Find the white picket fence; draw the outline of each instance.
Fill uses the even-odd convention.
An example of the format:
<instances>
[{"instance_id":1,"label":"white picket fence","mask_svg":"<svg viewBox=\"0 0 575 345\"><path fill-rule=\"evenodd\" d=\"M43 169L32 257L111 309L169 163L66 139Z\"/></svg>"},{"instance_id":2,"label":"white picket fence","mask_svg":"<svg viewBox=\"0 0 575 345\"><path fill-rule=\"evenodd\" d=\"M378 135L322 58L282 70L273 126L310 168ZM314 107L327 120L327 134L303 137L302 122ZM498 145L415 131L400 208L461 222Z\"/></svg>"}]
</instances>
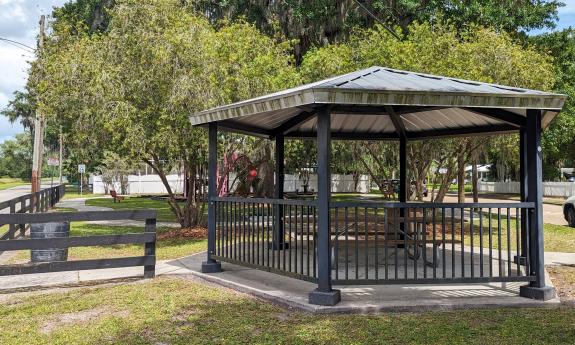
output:
<instances>
[{"instance_id":1,"label":"white picket fence","mask_svg":"<svg viewBox=\"0 0 575 345\"><path fill-rule=\"evenodd\" d=\"M167 191L160 179L158 175L128 175L128 181L127 194L165 194ZM333 174L331 186L333 193L369 193L371 184L371 181L368 175L361 175L358 182L357 191L354 187L353 175L341 175ZM304 180L299 179L297 175L285 174L284 192L295 192L296 190L303 191ZM183 176L175 174L166 176L170 186L175 193L183 193ZM105 194L105 186L100 176L94 176L90 178L93 188L93 194ZM309 184L309 190L317 191L317 175L311 174ZM113 189L120 192L120 184L116 183ZM234 181L233 173L229 180Z\"/></svg>"},{"instance_id":2,"label":"white picket fence","mask_svg":"<svg viewBox=\"0 0 575 345\"><path fill-rule=\"evenodd\" d=\"M491 193L520 194L520 187L519 182L486 182L478 181L478 188L479 192ZM575 195L575 182L543 182L543 195L550 197L569 197Z\"/></svg>"}]
</instances>

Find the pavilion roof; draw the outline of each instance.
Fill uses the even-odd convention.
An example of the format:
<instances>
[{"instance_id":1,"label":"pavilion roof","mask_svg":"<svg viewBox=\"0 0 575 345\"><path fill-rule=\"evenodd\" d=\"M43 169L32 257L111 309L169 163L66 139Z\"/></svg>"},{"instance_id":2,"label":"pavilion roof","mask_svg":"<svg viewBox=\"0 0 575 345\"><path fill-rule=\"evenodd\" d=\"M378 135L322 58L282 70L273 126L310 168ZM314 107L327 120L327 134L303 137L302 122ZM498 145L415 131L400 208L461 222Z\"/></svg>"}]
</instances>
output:
<instances>
[{"instance_id":1,"label":"pavilion roof","mask_svg":"<svg viewBox=\"0 0 575 345\"><path fill-rule=\"evenodd\" d=\"M218 127L226 130L267 137L273 137L281 133L288 137L315 137L316 121L315 113L319 107L329 107L332 115L331 127L332 137L346 139L380 139L397 138L401 132L411 139L433 137L515 131L526 123L527 109L542 110L542 127L546 127L561 110L566 99L564 95L520 88L373 66L366 69L243 101L210 109L191 115L190 120L193 125L203 125L217 120Z\"/></svg>"}]
</instances>

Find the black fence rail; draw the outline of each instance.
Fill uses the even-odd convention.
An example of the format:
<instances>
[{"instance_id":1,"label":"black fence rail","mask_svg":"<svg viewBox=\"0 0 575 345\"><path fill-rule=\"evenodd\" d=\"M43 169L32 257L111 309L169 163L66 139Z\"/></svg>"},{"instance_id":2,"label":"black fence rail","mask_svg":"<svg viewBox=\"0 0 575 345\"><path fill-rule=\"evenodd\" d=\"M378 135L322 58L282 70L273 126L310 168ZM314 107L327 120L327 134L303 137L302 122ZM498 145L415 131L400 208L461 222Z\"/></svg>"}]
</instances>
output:
<instances>
[{"instance_id":1,"label":"black fence rail","mask_svg":"<svg viewBox=\"0 0 575 345\"><path fill-rule=\"evenodd\" d=\"M40 273L111 268L140 266L144 266L144 278L153 278L155 274L156 210L132 210L128 211L103 211L21 214L0 214L0 223L7 224L29 224L57 222L92 221L123 220L145 220L145 228L143 233L132 233L124 234L55 238L0 240L0 251L10 251L55 248L63 248L93 246L101 246L123 244L144 244L144 252L142 256L72 261L63 261L0 266L0 276Z\"/></svg>"},{"instance_id":2,"label":"black fence rail","mask_svg":"<svg viewBox=\"0 0 575 345\"><path fill-rule=\"evenodd\" d=\"M20 213L35 213L44 212L51 208L62 199L65 193L65 185L62 185L46 188L34 193L26 194L13 199L2 202L0 202L0 212L6 212L11 214ZM0 227L7 224L9 225L8 231L0 235L0 240L13 239L19 237L23 237L29 228L29 224L25 223L15 224L10 224L0 221Z\"/></svg>"},{"instance_id":3,"label":"black fence rail","mask_svg":"<svg viewBox=\"0 0 575 345\"><path fill-rule=\"evenodd\" d=\"M529 232L523 219L525 214L534 207L533 203L482 203L472 204L332 202L330 206L330 250L331 276L333 284L373 284L463 282L501 282L534 280L529 265ZM216 243L214 259L278 273L313 282L317 281L318 262L317 253L317 214L315 201L295 200L228 198L213 198L216 214Z\"/></svg>"},{"instance_id":4,"label":"black fence rail","mask_svg":"<svg viewBox=\"0 0 575 345\"><path fill-rule=\"evenodd\" d=\"M462 282L502 282L535 280L530 274L528 248L523 248L524 243L529 243L528 234L522 221L522 210L533 209L533 203L471 203L467 204L405 203L373 204L369 203L336 202L331 204L331 222L332 278L334 284L421 283Z\"/></svg>"},{"instance_id":5,"label":"black fence rail","mask_svg":"<svg viewBox=\"0 0 575 345\"><path fill-rule=\"evenodd\" d=\"M315 281L317 277L317 256L314 237L317 220L315 201L295 200L251 199L227 197L229 198L217 198L215 202L216 224L216 246L215 253L212 257L219 260L279 273L310 281Z\"/></svg>"}]
</instances>

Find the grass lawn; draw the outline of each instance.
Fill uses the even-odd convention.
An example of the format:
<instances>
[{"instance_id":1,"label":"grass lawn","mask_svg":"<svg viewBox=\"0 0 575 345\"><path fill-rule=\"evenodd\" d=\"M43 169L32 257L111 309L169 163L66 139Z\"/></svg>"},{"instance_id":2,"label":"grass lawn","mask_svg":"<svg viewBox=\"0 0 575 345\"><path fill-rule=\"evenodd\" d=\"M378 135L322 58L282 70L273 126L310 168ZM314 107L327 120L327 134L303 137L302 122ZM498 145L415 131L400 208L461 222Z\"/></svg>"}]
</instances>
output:
<instances>
[{"instance_id":1,"label":"grass lawn","mask_svg":"<svg viewBox=\"0 0 575 345\"><path fill-rule=\"evenodd\" d=\"M0 302L0 343L5 344L200 344L214 343L219 344L490 344L572 344L575 337L575 308L541 309L512 309L466 310L447 312L370 315L313 315L284 309L232 291L181 278L160 277L153 280L52 292L35 293L30 296L5 296Z\"/></svg>"},{"instance_id":2,"label":"grass lawn","mask_svg":"<svg viewBox=\"0 0 575 345\"><path fill-rule=\"evenodd\" d=\"M65 194L63 198L63 200L69 199L80 198L96 198L104 196L90 193L89 190L84 190L81 196L77 187L77 186L66 185L65 190Z\"/></svg>"},{"instance_id":3,"label":"grass lawn","mask_svg":"<svg viewBox=\"0 0 575 345\"><path fill-rule=\"evenodd\" d=\"M175 222L177 221L175 216L171 210L167 201L163 200L155 200L145 197L126 197L123 201L114 203L112 198L104 198L87 200L85 205L92 206L108 207L116 210L131 209L153 209L157 210L157 214L158 216L157 221L170 222ZM207 213L207 207L205 211Z\"/></svg>"},{"instance_id":4,"label":"grass lawn","mask_svg":"<svg viewBox=\"0 0 575 345\"><path fill-rule=\"evenodd\" d=\"M159 239L156 244L156 255L158 260L175 259L203 251L207 250L207 240L181 237L169 237L163 238L168 232L173 233L180 229L164 228L157 228ZM85 247L75 247L69 249L69 260L91 259L136 256L141 256L144 252L144 244L125 245L120 245L103 246ZM71 236L86 236L131 233L140 233L144 230L143 226L111 226L95 224L91 224L83 222L71 223ZM18 263L27 262L30 257L30 250L18 251L9 263Z\"/></svg>"},{"instance_id":5,"label":"grass lawn","mask_svg":"<svg viewBox=\"0 0 575 345\"><path fill-rule=\"evenodd\" d=\"M544 233L545 251L556 252L575 252L575 229L566 226L550 224L544 224ZM511 249L516 251L517 235L517 221L512 217L508 223L504 216L502 216L501 225L501 244L499 244L497 234L495 231L498 222L497 219L492 219L493 236L492 239L492 247L497 248L508 249L507 238L508 226L509 224L509 235L511 242ZM483 242L484 246L488 246L489 234L488 236L489 219L485 216L482 221L483 225ZM474 244L478 249L480 241L479 228L480 223L476 216L476 220L474 220L474 234L473 238ZM470 223L465 223L465 241L466 245L470 245L471 236L469 231L470 227ZM455 238L461 239L460 235Z\"/></svg>"}]
</instances>

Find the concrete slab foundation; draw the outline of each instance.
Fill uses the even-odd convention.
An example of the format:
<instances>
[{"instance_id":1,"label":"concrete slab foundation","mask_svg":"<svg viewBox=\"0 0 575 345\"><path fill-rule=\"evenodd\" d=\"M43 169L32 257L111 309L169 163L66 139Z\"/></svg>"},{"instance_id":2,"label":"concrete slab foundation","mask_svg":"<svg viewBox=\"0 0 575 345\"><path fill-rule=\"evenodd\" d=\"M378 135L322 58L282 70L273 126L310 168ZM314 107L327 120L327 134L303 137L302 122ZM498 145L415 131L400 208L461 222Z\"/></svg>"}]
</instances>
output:
<instances>
[{"instance_id":1,"label":"concrete slab foundation","mask_svg":"<svg viewBox=\"0 0 575 345\"><path fill-rule=\"evenodd\" d=\"M413 312L475 308L524 307L551 307L560 305L559 299L555 297L546 301L535 300L519 296L520 287L527 283L504 283L423 285L383 285L337 286L341 296L341 301L333 307L309 304L309 295L317 286L316 284L271 273L222 262L222 273L206 274L200 272L202 259L206 257L204 253L169 262L169 264L185 268L192 274L207 281L240 291L277 304L316 313L362 313L385 312Z\"/></svg>"}]
</instances>

